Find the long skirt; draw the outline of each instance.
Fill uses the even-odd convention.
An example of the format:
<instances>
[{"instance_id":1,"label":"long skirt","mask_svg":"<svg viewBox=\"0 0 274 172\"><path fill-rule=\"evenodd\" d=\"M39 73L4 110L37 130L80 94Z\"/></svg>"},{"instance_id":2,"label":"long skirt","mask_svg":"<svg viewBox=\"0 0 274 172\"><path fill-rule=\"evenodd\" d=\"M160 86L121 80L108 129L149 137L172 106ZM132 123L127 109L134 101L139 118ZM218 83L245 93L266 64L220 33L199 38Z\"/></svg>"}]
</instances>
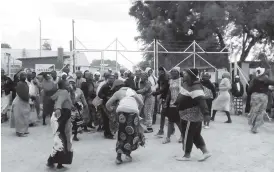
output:
<instances>
[{"instance_id":1,"label":"long skirt","mask_svg":"<svg viewBox=\"0 0 274 172\"><path fill-rule=\"evenodd\" d=\"M23 134L28 132L29 123L30 111L30 107L29 102L26 102L22 100L17 95L12 104L11 113L11 117L10 124L11 128L15 128L17 133Z\"/></svg>"},{"instance_id":2,"label":"long skirt","mask_svg":"<svg viewBox=\"0 0 274 172\"><path fill-rule=\"evenodd\" d=\"M143 112L145 120L145 123L147 127L151 127L152 125L152 120L154 109L154 104L155 100L154 96L150 95L148 97L147 95L144 99L144 103Z\"/></svg>"},{"instance_id":3,"label":"long skirt","mask_svg":"<svg viewBox=\"0 0 274 172\"><path fill-rule=\"evenodd\" d=\"M256 129L264 124L264 116L266 109L268 101L268 96L266 94L260 93L253 93L251 96L251 107L249 119L248 122L250 126L251 124L251 129L256 131Z\"/></svg>"},{"instance_id":4,"label":"long skirt","mask_svg":"<svg viewBox=\"0 0 274 172\"><path fill-rule=\"evenodd\" d=\"M235 113L238 114L238 112L242 112L243 110L243 98L241 97L233 97L233 101L234 105Z\"/></svg>"},{"instance_id":5,"label":"long skirt","mask_svg":"<svg viewBox=\"0 0 274 172\"><path fill-rule=\"evenodd\" d=\"M38 118L37 111L35 105L34 101L33 103L32 101L30 104L30 111L29 120L29 124L37 125L35 124L38 122Z\"/></svg>"},{"instance_id":6,"label":"long skirt","mask_svg":"<svg viewBox=\"0 0 274 172\"><path fill-rule=\"evenodd\" d=\"M118 115L119 122L118 135L116 147L116 152L119 153L129 155L131 154L131 152L138 149L139 145L144 146L145 142L145 138L143 133L143 129L142 129L140 124L138 115L133 113L127 113L119 112Z\"/></svg>"},{"instance_id":7,"label":"long skirt","mask_svg":"<svg viewBox=\"0 0 274 172\"><path fill-rule=\"evenodd\" d=\"M213 101L212 105L212 109L218 111L228 111L229 113L230 109L230 95L228 91L220 91L220 93L217 98Z\"/></svg>"},{"instance_id":8,"label":"long skirt","mask_svg":"<svg viewBox=\"0 0 274 172\"><path fill-rule=\"evenodd\" d=\"M70 163L63 162L66 161L62 158L64 157L67 158L71 158L68 156L72 155L70 154L72 151L72 139L71 135L72 131L72 124L70 119L71 117L71 110L69 109L62 109L61 111L61 115L58 119L54 116L56 115L52 115L51 121L51 125L53 130L54 138L54 144L51 155L50 155L54 163L66 164L70 164Z\"/></svg>"},{"instance_id":9,"label":"long skirt","mask_svg":"<svg viewBox=\"0 0 274 172\"><path fill-rule=\"evenodd\" d=\"M72 129L72 133L75 134L76 134L82 130L84 122L83 119L82 115L82 111L78 110L75 110L71 112L71 117Z\"/></svg>"}]
</instances>

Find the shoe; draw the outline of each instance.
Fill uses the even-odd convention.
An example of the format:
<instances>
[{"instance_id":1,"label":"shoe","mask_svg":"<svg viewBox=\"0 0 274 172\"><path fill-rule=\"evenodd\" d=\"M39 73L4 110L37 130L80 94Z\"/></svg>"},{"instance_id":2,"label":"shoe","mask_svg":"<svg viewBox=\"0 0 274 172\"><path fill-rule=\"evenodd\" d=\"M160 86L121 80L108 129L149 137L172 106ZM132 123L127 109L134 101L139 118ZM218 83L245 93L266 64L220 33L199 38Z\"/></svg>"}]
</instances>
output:
<instances>
[{"instance_id":1,"label":"shoe","mask_svg":"<svg viewBox=\"0 0 274 172\"><path fill-rule=\"evenodd\" d=\"M116 158L116 161L115 161L117 165L119 165L123 163L122 159L120 158Z\"/></svg>"},{"instance_id":2,"label":"shoe","mask_svg":"<svg viewBox=\"0 0 274 172\"><path fill-rule=\"evenodd\" d=\"M188 157L182 156L184 157L177 157L176 160L179 161L191 161L191 159L192 158Z\"/></svg>"},{"instance_id":3,"label":"shoe","mask_svg":"<svg viewBox=\"0 0 274 172\"><path fill-rule=\"evenodd\" d=\"M105 138L108 139L109 139L113 140L114 138L114 136L112 135L105 135Z\"/></svg>"},{"instance_id":4,"label":"shoe","mask_svg":"<svg viewBox=\"0 0 274 172\"><path fill-rule=\"evenodd\" d=\"M51 168L54 168L54 165L52 157L50 156L47 161L47 164L46 165Z\"/></svg>"},{"instance_id":5,"label":"shoe","mask_svg":"<svg viewBox=\"0 0 274 172\"><path fill-rule=\"evenodd\" d=\"M157 134L154 136L163 136L164 135L164 131L160 130L159 130Z\"/></svg>"},{"instance_id":6,"label":"shoe","mask_svg":"<svg viewBox=\"0 0 274 172\"><path fill-rule=\"evenodd\" d=\"M197 161L201 161L200 162L204 161L212 156L211 155L210 153L204 153L201 159Z\"/></svg>"},{"instance_id":7,"label":"shoe","mask_svg":"<svg viewBox=\"0 0 274 172\"><path fill-rule=\"evenodd\" d=\"M229 120L224 123L233 123L231 122L233 121Z\"/></svg>"},{"instance_id":8,"label":"shoe","mask_svg":"<svg viewBox=\"0 0 274 172\"><path fill-rule=\"evenodd\" d=\"M170 139L171 138L165 138L163 142L162 143L162 144L166 144L171 142Z\"/></svg>"},{"instance_id":9,"label":"shoe","mask_svg":"<svg viewBox=\"0 0 274 172\"><path fill-rule=\"evenodd\" d=\"M79 140L75 135L73 138L73 141L79 141Z\"/></svg>"},{"instance_id":10,"label":"shoe","mask_svg":"<svg viewBox=\"0 0 274 172\"><path fill-rule=\"evenodd\" d=\"M126 155L125 157L125 161L128 162L132 162L132 157L130 155Z\"/></svg>"},{"instance_id":11,"label":"shoe","mask_svg":"<svg viewBox=\"0 0 274 172\"><path fill-rule=\"evenodd\" d=\"M26 135L30 133L28 132L23 133L26 134Z\"/></svg>"},{"instance_id":12,"label":"shoe","mask_svg":"<svg viewBox=\"0 0 274 172\"><path fill-rule=\"evenodd\" d=\"M211 117L211 121L214 121L214 119L215 118Z\"/></svg>"},{"instance_id":13,"label":"shoe","mask_svg":"<svg viewBox=\"0 0 274 172\"><path fill-rule=\"evenodd\" d=\"M153 128L146 128L148 129L143 132L145 133L152 133L153 132Z\"/></svg>"},{"instance_id":14,"label":"shoe","mask_svg":"<svg viewBox=\"0 0 274 172\"><path fill-rule=\"evenodd\" d=\"M19 137L26 137L28 136L24 133L20 133L16 132L16 135Z\"/></svg>"},{"instance_id":15,"label":"shoe","mask_svg":"<svg viewBox=\"0 0 274 172\"><path fill-rule=\"evenodd\" d=\"M58 164L57 167L57 169L61 169L65 167L61 164Z\"/></svg>"},{"instance_id":16,"label":"shoe","mask_svg":"<svg viewBox=\"0 0 274 172\"><path fill-rule=\"evenodd\" d=\"M209 129L211 127L208 126L204 126L204 129Z\"/></svg>"},{"instance_id":17,"label":"shoe","mask_svg":"<svg viewBox=\"0 0 274 172\"><path fill-rule=\"evenodd\" d=\"M103 131L101 126L100 125L97 129L97 132L99 132Z\"/></svg>"}]
</instances>

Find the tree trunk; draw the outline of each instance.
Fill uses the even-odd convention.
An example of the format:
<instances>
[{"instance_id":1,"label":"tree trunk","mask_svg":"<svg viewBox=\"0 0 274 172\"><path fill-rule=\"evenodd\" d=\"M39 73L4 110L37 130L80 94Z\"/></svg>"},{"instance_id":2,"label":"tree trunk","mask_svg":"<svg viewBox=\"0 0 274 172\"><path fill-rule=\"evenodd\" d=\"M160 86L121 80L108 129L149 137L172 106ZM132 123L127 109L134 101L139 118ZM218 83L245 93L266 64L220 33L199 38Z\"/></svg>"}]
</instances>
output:
<instances>
[{"instance_id":1,"label":"tree trunk","mask_svg":"<svg viewBox=\"0 0 274 172\"><path fill-rule=\"evenodd\" d=\"M256 38L252 38L252 39L247 48L248 49L244 49L244 46L242 52L240 59L240 62L244 62L246 59L246 58L248 55L251 49L255 44L257 41L257 39Z\"/></svg>"}]
</instances>

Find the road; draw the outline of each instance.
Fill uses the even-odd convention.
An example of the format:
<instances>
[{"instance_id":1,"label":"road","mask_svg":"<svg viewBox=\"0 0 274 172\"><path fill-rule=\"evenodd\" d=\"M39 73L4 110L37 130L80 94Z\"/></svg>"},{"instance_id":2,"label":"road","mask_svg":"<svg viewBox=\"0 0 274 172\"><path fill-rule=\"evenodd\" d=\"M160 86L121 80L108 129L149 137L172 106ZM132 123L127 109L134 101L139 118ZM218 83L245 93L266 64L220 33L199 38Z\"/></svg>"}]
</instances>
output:
<instances>
[{"instance_id":1,"label":"road","mask_svg":"<svg viewBox=\"0 0 274 172\"><path fill-rule=\"evenodd\" d=\"M154 136L160 125L154 125L154 133L146 134L147 139L146 148L142 147L133 153L133 162L123 164L118 166L114 163L116 155L115 150L116 140L104 140L102 133L84 133L79 136L80 142L73 142L74 154L73 165L66 165L65 169L60 170L54 169L48 169L45 165L53 144L52 134L50 126L44 126L40 125L30 129L30 136L23 138L16 137L14 129L9 128L8 123L4 123L1 127L2 151L2 172L33 172L56 171L83 172L105 172L109 171L116 172L140 171L161 172L219 172L274 172L274 123L267 123L260 129L258 134L255 135L249 132L249 128L245 117L232 116L233 124L224 124L226 117L221 114L217 114L216 121L211 123L211 129L203 130L202 132L208 148L212 153L212 157L203 163L197 161L201 156L201 152L194 147L192 154L193 162L179 162L175 160L175 156L183 156L182 145L176 142L179 137L178 129L172 139L172 143L165 145L161 144L162 140Z\"/></svg>"}]
</instances>

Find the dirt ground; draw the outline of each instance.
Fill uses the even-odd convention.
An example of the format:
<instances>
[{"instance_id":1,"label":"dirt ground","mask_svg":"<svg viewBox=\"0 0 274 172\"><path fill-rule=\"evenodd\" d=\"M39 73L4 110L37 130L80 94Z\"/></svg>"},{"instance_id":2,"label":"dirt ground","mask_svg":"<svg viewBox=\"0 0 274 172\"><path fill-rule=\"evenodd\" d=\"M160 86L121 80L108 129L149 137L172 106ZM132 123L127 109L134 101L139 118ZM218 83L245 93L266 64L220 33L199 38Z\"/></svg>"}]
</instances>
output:
<instances>
[{"instance_id":1,"label":"dirt ground","mask_svg":"<svg viewBox=\"0 0 274 172\"><path fill-rule=\"evenodd\" d=\"M133 162L123 164L118 166L114 163L116 155L115 150L116 140L107 140L103 138L103 133L84 133L79 136L80 142L73 142L74 154L73 163L62 170L48 169L45 165L53 144L52 133L51 129L49 125L45 126L39 125L29 129L30 133L28 137L22 138L15 137L15 130L10 128L8 123L3 123L1 127L2 169L3 172L33 172L56 171L83 172L105 172L109 171L116 172L140 171L161 172L183 172L242 172L274 172L274 123L267 122L264 126L260 128L259 133L255 135L249 132L249 128L246 117L232 116L233 124L224 124L226 117L222 114L217 114L216 121L211 123L211 128L202 132L207 145L212 154L211 158L204 162L197 161L201 156L201 152L194 147L192 154L193 161L189 162L179 162L175 160L175 156L183 156L182 145L178 143L179 133L177 129L171 143L166 145L161 144L163 139L157 138L154 136L158 130L159 125L154 126L154 133L146 134L147 140L145 148L140 148L132 154L133 158Z\"/></svg>"}]
</instances>

